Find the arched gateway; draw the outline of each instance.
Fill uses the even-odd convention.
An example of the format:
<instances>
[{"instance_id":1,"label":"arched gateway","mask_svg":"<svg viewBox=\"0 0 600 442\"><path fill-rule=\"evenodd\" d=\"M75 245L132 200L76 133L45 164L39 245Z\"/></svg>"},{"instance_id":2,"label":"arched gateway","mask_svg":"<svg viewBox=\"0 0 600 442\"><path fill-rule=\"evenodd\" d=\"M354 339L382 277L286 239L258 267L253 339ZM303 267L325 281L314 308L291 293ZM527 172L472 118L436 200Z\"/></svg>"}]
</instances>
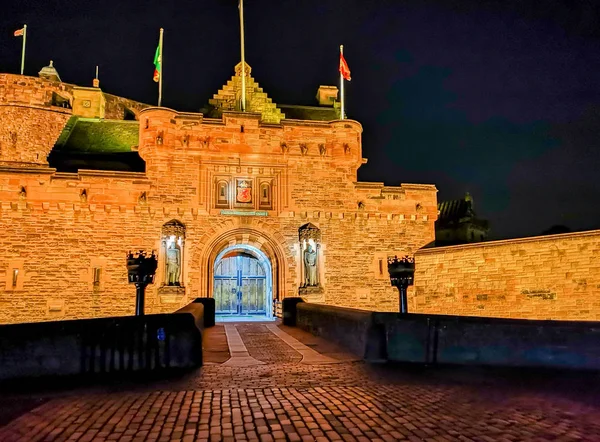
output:
<instances>
[{"instance_id":1,"label":"arched gateway","mask_svg":"<svg viewBox=\"0 0 600 442\"><path fill-rule=\"evenodd\" d=\"M253 319L273 319L273 302L282 298L285 291L285 262L283 249L273 235L248 227L239 227L217 234L206 245L201 258L203 273L201 277L206 283L204 296L215 298L217 318L238 320Z\"/></svg>"},{"instance_id":2,"label":"arched gateway","mask_svg":"<svg viewBox=\"0 0 600 442\"><path fill-rule=\"evenodd\" d=\"M213 273L213 295L215 302L217 317L222 316L241 318L247 318L272 317L272 273L270 261L262 251L253 246L243 244L226 247L216 258Z\"/></svg>"}]
</instances>

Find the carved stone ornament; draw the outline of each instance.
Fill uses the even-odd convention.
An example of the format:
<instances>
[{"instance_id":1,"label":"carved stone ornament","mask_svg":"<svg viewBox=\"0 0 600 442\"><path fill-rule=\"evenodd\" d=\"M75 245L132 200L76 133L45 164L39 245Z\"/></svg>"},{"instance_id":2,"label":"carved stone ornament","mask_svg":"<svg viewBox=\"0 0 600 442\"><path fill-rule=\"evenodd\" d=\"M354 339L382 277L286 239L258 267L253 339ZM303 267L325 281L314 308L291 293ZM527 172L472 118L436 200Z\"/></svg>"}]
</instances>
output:
<instances>
[{"instance_id":1,"label":"carved stone ornament","mask_svg":"<svg viewBox=\"0 0 600 442\"><path fill-rule=\"evenodd\" d=\"M189 143L190 136L187 134L185 134L182 138L182 145L187 147Z\"/></svg>"},{"instance_id":2,"label":"carved stone ornament","mask_svg":"<svg viewBox=\"0 0 600 442\"><path fill-rule=\"evenodd\" d=\"M326 154L327 150L326 146L323 144L319 144L319 152L321 156L324 156Z\"/></svg>"},{"instance_id":3,"label":"carved stone ornament","mask_svg":"<svg viewBox=\"0 0 600 442\"><path fill-rule=\"evenodd\" d=\"M308 151L308 147L305 143L301 143L303 144L300 144L300 148L302 155L306 155Z\"/></svg>"},{"instance_id":4,"label":"carved stone ornament","mask_svg":"<svg viewBox=\"0 0 600 442\"><path fill-rule=\"evenodd\" d=\"M171 220L163 225L162 230L162 234L167 237L172 236L179 237L183 239L185 236L185 226L176 220Z\"/></svg>"},{"instance_id":5,"label":"carved stone ornament","mask_svg":"<svg viewBox=\"0 0 600 442\"><path fill-rule=\"evenodd\" d=\"M299 239L301 243L305 240L307 241L311 239L316 243L319 243L321 240L321 230L313 224L309 223L304 225L299 228Z\"/></svg>"},{"instance_id":6,"label":"carved stone ornament","mask_svg":"<svg viewBox=\"0 0 600 442\"><path fill-rule=\"evenodd\" d=\"M280 145L283 154L284 153L288 153L289 151L289 147L285 142L281 142Z\"/></svg>"},{"instance_id":7,"label":"carved stone ornament","mask_svg":"<svg viewBox=\"0 0 600 442\"><path fill-rule=\"evenodd\" d=\"M20 187L19 195L20 199L25 199L27 196L27 192L25 187L23 186Z\"/></svg>"},{"instance_id":8,"label":"carved stone ornament","mask_svg":"<svg viewBox=\"0 0 600 442\"><path fill-rule=\"evenodd\" d=\"M138 199L138 202L141 204L146 204L147 202L147 191L146 193L145 191L141 193Z\"/></svg>"},{"instance_id":9,"label":"carved stone ornament","mask_svg":"<svg viewBox=\"0 0 600 442\"><path fill-rule=\"evenodd\" d=\"M344 148L344 153L347 155L351 153L351 149L349 145L345 143L343 146Z\"/></svg>"},{"instance_id":10,"label":"carved stone ornament","mask_svg":"<svg viewBox=\"0 0 600 442\"><path fill-rule=\"evenodd\" d=\"M88 198L87 191L86 189L83 189L80 194L80 201L83 203L87 202Z\"/></svg>"},{"instance_id":11,"label":"carved stone ornament","mask_svg":"<svg viewBox=\"0 0 600 442\"><path fill-rule=\"evenodd\" d=\"M162 145L163 143L163 131L159 131L156 137L156 144L158 145Z\"/></svg>"},{"instance_id":12,"label":"carved stone ornament","mask_svg":"<svg viewBox=\"0 0 600 442\"><path fill-rule=\"evenodd\" d=\"M201 142L203 148L207 149L210 143L210 136L205 136L207 137L200 138L200 142Z\"/></svg>"}]
</instances>

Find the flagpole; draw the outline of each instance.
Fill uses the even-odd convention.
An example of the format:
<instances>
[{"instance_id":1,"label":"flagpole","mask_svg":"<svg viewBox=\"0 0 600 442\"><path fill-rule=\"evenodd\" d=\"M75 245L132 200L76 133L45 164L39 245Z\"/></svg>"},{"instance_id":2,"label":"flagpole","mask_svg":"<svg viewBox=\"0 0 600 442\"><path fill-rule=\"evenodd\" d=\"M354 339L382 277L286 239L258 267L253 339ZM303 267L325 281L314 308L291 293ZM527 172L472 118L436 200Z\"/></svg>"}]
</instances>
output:
<instances>
[{"instance_id":1,"label":"flagpole","mask_svg":"<svg viewBox=\"0 0 600 442\"><path fill-rule=\"evenodd\" d=\"M341 108L340 119L344 120L345 116L345 111L344 90L344 79L342 71L340 69L340 86L341 104ZM343 56L343 45L340 45L340 56Z\"/></svg>"},{"instance_id":2,"label":"flagpole","mask_svg":"<svg viewBox=\"0 0 600 442\"><path fill-rule=\"evenodd\" d=\"M158 103L158 107L161 107L162 97L163 72L164 71L163 60L163 37L164 29L160 27L159 48L159 55L160 65L159 80Z\"/></svg>"},{"instance_id":3,"label":"flagpole","mask_svg":"<svg viewBox=\"0 0 600 442\"><path fill-rule=\"evenodd\" d=\"M22 53L21 62L21 67L20 74L23 75L24 73L25 54L26 46L27 24L24 24L23 31Z\"/></svg>"},{"instance_id":4,"label":"flagpole","mask_svg":"<svg viewBox=\"0 0 600 442\"><path fill-rule=\"evenodd\" d=\"M244 113L246 109L246 93L245 60L245 51L244 30L243 7L243 0L239 0L240 29L241 41L241 66L242 64L241 73L242 76L241 81L241 85L242 89L241 94L241 108Z\"/></svg>"}]
</instances>

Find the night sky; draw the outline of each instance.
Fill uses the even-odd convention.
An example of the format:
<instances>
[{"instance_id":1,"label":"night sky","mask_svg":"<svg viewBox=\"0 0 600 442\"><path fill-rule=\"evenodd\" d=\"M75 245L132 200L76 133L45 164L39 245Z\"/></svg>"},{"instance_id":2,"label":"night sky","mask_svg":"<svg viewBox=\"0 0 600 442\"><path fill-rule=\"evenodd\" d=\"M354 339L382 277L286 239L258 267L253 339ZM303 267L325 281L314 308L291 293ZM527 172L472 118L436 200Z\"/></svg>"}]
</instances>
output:
<instances>
[{"instance_id":1,"label":"night sky","mask_svg":"<svg viewBox=\"0 0 600 442\"><path fill-rule=\"evenodd\" d=\"M439 188L438 200L461 198L467 190L474 196L476 213L491 222L493 238L535 235L558 223L575 230L600 228L600 188L597 168L600 163L600 2L567 0L432 1L298 0L245 0L246 58L257 81L277 104L313 104L318 84L338 84L338 44L343 44L353 80L346 84L347 114L364 125L363 154L370 162L359 170L359 179L395 185L402 183L433 183ZM233 67L239 60L239 28L237 0L147 1L45 1L9 0L0 17L0 71L19 73L21 40L11 35L26 22L28 26L26 74L35 75L52 58L64 82L90 86L97 64L103 91L152 104L156 103L156 83L152 82L153 62L160 27L165 28L163 105L182 111L198 111L233 74Z\"/></svg>"}]
</instances>

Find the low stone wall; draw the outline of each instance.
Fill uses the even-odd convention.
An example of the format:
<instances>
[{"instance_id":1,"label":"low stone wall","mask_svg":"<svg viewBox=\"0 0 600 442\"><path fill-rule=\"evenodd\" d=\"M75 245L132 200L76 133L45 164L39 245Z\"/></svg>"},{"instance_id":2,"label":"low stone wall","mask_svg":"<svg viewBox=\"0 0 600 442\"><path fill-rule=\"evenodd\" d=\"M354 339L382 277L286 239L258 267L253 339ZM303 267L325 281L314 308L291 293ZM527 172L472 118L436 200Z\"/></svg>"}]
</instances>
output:
<instances>
[{"instance_id":1,"label":"low stone wall","mask_svg":"<svg viewBox=\"0 0 600 442\"><path fill-rule=\"evenodd\" d=\"M182 309L186 309L195 304L202 304L204 313L203 316L203 328L213 327L215 324L216 306L214 298L196 298L191 304L187 306Z\"/></svg>"},{"instance_id":2,"label":"low stone wall","mask_svg":"<svg viewBox=\"0 0 600 442\"><path fill-rule=\"evenodd\" d=\"M540 321L434 315L385 313L371 312L313 304L301 303L297 305L297 323L298 327L335 342L366 359L384 359L389 361L414 363L528 367L540 367L600 370L600 322L566 321Z\"/></svg>"},{"instance_id":3,"label":"low stone wall","mask_svg":"<svg viewBox=\"0 0 600 442\"><path fill-rule=\"evenodd\" d=\"M466 245L421 249L415 255L416 268L415 285L409 292L409 311L416 313L513 318L524 319L580 320L600 320L600 230L488 242Z\"/></svg>"},{"instance_id":4,"label":"low stone wall","mask_svg":"<svg viewBox=\"0 0 600 442\"><path fill-rule=\"evenodd\" d=\"M8 325L0 325L0 380L31 377L92 374L192 367L202 365L202 326L204 319L204 308L202 304L190 304L176 313L141 316L107 318Z\"/></svg>"},{"instance_id":5,"label":"low stone wall","mask_svg":"<svg viewBox=\"0 0 600 442\"><path fill-rule=\"evenodd\" d=\"M374 313L373 323L382 327L385 331L387 359L391 361L472 365L600 369L600 322L568 321L539 321L414 314L403 315L386 313Z\"/></svg>"},{"instance_id":6,"label":"low stone wall","mask_svg":"<svg viewBox=\"0 0 600 442\"><path fill-rule=\"evenodd\" d=\"M369 331L372 324L372 312L362 310L306 303L298 303L295 305L296 313L296 326L311 333L337 343L361 357L366 355ZM285 304L284 306L284 318L286 315Z\"/></svg>"}]
</instances>

